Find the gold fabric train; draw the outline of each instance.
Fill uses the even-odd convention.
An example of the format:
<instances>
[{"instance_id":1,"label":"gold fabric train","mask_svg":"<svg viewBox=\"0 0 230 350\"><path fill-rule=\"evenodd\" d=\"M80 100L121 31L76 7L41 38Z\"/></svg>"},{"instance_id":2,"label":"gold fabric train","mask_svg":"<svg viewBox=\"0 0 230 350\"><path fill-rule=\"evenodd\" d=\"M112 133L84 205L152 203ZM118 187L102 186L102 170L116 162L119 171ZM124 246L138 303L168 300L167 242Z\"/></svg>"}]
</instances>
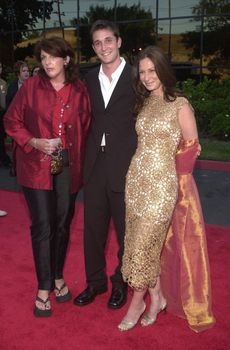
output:
<instances>
[{"instance_id":1,"label":"gold fabric train","mask_svg":"<svg viewBox=\"0 0 230 350\"><path fill-rule=\"evenodd\" d=\"M199 144L197 140L182 142L176 156L176 165L179 185L178 192L178 200L173 214L172 221L166 240L161 259L161 279L162 289L167 301L167 310L171 313L183 318L186 318L190 328L196 332L200 332L209 328L216 322L212 312L211 290L209 264L207 249L206 237L202 211L196 185L192 173L195 162L197 157Z\"/></svg>"}]
</instances>

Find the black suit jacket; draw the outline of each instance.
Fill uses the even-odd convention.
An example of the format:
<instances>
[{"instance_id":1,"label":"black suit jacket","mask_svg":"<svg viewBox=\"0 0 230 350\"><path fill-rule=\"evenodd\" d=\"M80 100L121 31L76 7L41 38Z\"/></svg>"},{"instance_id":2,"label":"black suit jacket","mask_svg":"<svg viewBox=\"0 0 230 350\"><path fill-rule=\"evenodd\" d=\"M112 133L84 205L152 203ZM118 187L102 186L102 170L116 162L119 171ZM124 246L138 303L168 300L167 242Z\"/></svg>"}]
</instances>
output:
<instances>
[{"instance_id":1,"label":"black suit jacket","mask_svg":"<svg viewBox=\"0 0 230 350\"><path fill-rule=\"evenodd\" d=\"M86 79L87 86L89 91L93 115L90 132L88 138L86 150L86 155L84 169L84 183L87 183L99 152L103 133L105 133L106 141L106 159L107 171L109 176L110 186L113 191L122 192L125 187L125 177L132 157L136 149L137 137L135 129L135 116L134 112L135 94L132 87L131 72L131 67L127 62L114 90L106 109L104 106L104 102L98 77L100 67L95 68L87 74Z\"/></svg>"}]
</instances>

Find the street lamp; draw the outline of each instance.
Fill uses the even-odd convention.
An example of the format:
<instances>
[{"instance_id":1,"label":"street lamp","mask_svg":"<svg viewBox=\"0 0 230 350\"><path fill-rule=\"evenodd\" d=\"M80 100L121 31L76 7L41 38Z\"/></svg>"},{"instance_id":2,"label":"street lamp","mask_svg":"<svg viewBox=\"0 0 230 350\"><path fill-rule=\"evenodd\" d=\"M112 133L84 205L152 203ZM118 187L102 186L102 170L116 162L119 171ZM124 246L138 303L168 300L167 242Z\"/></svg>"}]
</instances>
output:
<instances>
[{"instance_id":1,"label":"street lamp","mask_svg":"<svg viewBox=\"0 0 230 350\"><path fill-rule=\"evenodd\" d=\"M158 35L158 25L159 11L159 0L156 0L156 41L157 43Z\"/></svg>"},{"instance_id":2,"label":"street lamp","mask_svg":"<svg viewBox=\"0 0 230 350\"><path fill-rule=\"evenodd\" d=\"M46 35L46 31L45 33L46 27L46 15L45 17L46 9L46 4L45 0L43 0L43 37L47 36Z\"/></svg>"},{"instance_id":3,"label":"street lamp","mask_svg":"<svg viewBox=\"0 0 230 350\"><path fill-rule=\"evenodd\" d=\"M117 0L114 0L114 22L118 21L117 20Z\"/></svg>"},{"instance_id":4,"label":"street lamp","mask_svg":"<svg viewBox=\"0 0 230 350\"><path fill-rule=\"evenodd\" d=\"M8 12L8 17L10 21L11 27L11 38L12 50L11 52L12 62L14 65L14 37L15 21L15 16L14 5L15 1L13 0L11 0L8 7L7 14Z\"/></svg>"},{"instance_id":5,"label":"street lamp","mask_svg":"<svg viewBox=\"0 0 230 350\"><path fill-rule=\"evenodd\" d=\"M171 43L172 31L172 27L171 12L171 0L169 0L168 7L169 5L169 33L168 48L168 55L171 62Z\"/></svg>"},{"instance_id":6,"label":"street lamp","mask_svg":"<svg viewBox=\"0 0 230 350\"><path fill-rule=\"evenodd\" d=\"M79 0L77 0L77 61L79 65L80 63L80 5Z\"/></svg>"}]
</instances>

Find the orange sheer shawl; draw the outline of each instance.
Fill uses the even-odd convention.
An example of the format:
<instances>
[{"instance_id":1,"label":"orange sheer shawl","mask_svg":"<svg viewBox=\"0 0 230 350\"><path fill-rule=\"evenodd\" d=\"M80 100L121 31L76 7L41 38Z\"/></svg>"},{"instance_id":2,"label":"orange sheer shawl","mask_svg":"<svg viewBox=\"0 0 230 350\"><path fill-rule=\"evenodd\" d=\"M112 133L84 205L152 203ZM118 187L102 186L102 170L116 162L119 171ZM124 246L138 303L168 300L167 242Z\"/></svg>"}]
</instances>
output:
<instances>
[{"instance_id":1,"label":"orange sheer shawl","mask_svg":"<svg viewBox=\"0 0 230 350\"><path fill-rule=\"evenodd\" d=\"M176 156L176 166L178 177L178 200L173 215L171 224L162 253L161 270L161 279L162 289L167 301L167 310L176 315L187 319L190 328L195 331L199 332L211 327L215 323L215 319L212 313L211 306L211 289L209 273L209 264L204 223L203 217L196 185L192 175L193 168L197 157L199 144L197 140L185 141L181 144Z\"/></svg>"}]
</instances>

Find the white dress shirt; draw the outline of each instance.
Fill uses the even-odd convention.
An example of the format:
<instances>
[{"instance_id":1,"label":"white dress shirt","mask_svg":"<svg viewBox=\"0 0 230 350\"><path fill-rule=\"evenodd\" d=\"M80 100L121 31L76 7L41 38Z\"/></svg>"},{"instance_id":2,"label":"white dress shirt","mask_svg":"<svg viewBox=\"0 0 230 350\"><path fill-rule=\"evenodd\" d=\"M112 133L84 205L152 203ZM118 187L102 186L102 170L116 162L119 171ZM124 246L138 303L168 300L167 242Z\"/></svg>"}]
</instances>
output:
<instances>
[{"instance_id":1,"label":"white dress shirt","mask_svg":"<svg viewBox=\"0 0 230 350\"><path fill-rule=\"evenodd\" d=\"M125 58L121 57L120 56L121 62L117 69L112 73L111 77L111 81L103 71L102 65L101 65L98 77L99 79L101 90L103 97L105 108L106 108L117 83L124 68L126 63ZM101 143L101 147L106 145L105 138L105 134L103 134Z\"/></svg>"}]
</instances>

